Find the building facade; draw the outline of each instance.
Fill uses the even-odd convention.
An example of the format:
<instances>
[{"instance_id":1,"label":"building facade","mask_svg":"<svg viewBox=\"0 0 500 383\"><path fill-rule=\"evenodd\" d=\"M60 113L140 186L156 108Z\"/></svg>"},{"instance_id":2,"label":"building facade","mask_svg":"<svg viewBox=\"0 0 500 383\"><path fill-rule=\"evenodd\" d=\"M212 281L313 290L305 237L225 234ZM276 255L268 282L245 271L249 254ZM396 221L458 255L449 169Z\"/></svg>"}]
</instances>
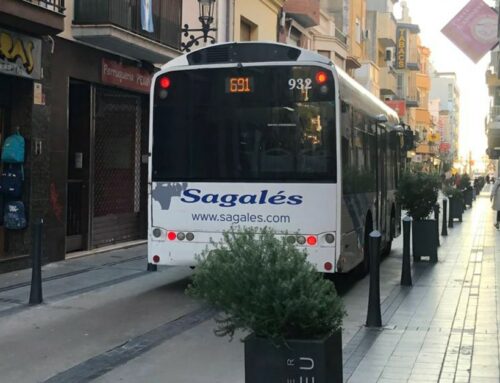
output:
<instances>
[{"instance_id":1,"label":"building facade","mask_svg":"<svg viewBox=\"0 0 500 383\"><path fill-rule=\"evenodd\" d=\"M150 8L144 8L140 0L130 0L124 7L112 0L85 1L81 0L64 1L65 9L57 2L9 0L10 6L26 7L12 15L5 12L13 9L0 4L0 30L10 32L13 40L33 47L33 69L28 77L15 68L6 76L0 72L0 125L4 130L2 138L18 129L27 141L23 201L27 207L29 224L40 217L44 220L44 256L47 262L64 259L67 253L146 238L149 87L157 67L180 54L182 10L182 0L165 0L148 3ZM1 245L0 271L27 265L30 248L30 227L24 230L5 231ZM17 18L35 13L32 20L26 20L26 30ZM43 19L52 22L49 29L38 25Z\"/></svg>"}]
</instances>

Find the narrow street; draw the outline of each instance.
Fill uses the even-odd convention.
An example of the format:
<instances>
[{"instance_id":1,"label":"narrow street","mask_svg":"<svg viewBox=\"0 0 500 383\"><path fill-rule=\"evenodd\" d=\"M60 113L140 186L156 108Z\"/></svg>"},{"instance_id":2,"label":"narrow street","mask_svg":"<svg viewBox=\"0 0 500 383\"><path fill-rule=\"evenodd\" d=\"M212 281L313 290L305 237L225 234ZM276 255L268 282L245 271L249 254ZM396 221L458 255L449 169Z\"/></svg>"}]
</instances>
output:
<instances>
[{"instance_id":1,"label":"narrow street","mask_svg":"<svg viewBox=\"0 0 500 383\"><path fill-rule=\"evenodd\" d=\"M244 334L231 341L213 336L213 313L184 295L191 271L187 268L159 268L158 272L146 272L145 246L141 246L78 258L47 265L43 269L44 305L28 306L30 270L26 270L0 275L0 368L3 382L161 382L184 383L210 382L231 383L244 381L243 346L239 340ZM343 325L344 382L498 382L499 378L498 293L497 280L500 276L500 251L496 250L500 235L493 225L493 213L490 209L487 190L482 192L471 209L466 210L462 224L456 222L448 237L442 237L438 264L434 265L425 261L412 265L414 287L400 288L402 239L398 238L389 257L384 259L381 266L382 329L365 328L369 278L357 281L348 276L338 276L336 281L348 313Z\"/></svg>"}]
</instances>

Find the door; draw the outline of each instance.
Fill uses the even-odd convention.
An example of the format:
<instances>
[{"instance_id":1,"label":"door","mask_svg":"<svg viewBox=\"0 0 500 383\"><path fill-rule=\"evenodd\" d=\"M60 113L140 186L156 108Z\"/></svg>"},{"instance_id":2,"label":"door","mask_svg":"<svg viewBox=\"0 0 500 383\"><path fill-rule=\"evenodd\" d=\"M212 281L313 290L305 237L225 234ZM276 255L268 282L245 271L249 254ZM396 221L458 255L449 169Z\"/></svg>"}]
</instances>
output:
<instances>
[{"instance_id":1,"label":"door","mask_svg":"<svg viewBox=\"0 0 500 383\"><path fill-rule=\"evenodd\" d=\"M70 83L69 96L69 127L67 201L66 246L66 252L88 249L88 232L89 222L88 218L89 206L89 191L90 157L89 153L90 149L90 130L91 122L90 118L91 104L91 88L90 84L73 81Z\"/></svg>"},{"instance_id":2,"label":"door","mask_svg":"<svg viewBox=\"0 0 500 383\"><path fill-rule=\"evenodd\" d=\"M102 246L137 239L141 237L141 169L141 96L117 90L106 88L95 88L95 111L93 141L93 166L92 229L92 247Z\"/></svg>"}]
</instances>

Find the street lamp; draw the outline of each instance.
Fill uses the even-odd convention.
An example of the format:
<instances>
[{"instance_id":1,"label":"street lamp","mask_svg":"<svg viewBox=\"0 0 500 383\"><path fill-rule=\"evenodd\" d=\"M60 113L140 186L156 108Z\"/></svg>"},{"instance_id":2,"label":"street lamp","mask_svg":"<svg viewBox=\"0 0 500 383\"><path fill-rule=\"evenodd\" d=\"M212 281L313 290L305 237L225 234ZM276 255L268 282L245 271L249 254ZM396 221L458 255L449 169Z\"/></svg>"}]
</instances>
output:
<instances>
[{"instance_id":1,"label":"street lamp","mask_svg":"<svg viewBox=\"0 0 500 383\"><path fill-rule=\"evenodd\" d=\"M189 25L185 24L181 31L185 37L189 37L189 41L185 43L181 43L181 51L190 52L193 45L199 45L199 41L202 40L206 43L210 40L211 43L215 43L216 39L212 36L208 36L210 31L216 31L216 28L210 28L210 25L214 22L214 17L213 17L215 5L215 0L198 0L199 6L199 20L202 27L199 29L189 29ZM195 37L192 33L190 36L190 32L202 32L202 36Z\"/></svg>"}]
</instances>

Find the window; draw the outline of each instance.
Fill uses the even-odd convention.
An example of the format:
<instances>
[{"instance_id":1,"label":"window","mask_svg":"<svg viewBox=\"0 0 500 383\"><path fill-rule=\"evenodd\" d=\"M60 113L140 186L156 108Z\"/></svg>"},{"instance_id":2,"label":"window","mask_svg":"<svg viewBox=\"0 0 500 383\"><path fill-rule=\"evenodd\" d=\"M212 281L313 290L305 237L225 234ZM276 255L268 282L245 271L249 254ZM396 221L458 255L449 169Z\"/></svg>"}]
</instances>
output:
<instances>
[{"instance_id":1,"label":"window","mask_svg":"<svg viewBox=\"0 0 500 383\"><path fill-rule=\"evenodd\" d=\"M355 23L355 32L356 42L360 44L361 44L362 40L362 32L360 20L359 18L356 18Z\"/></svg>"},{"instance_id":2,"label":"window","mask_svg":"<svg viewBox=\"0 0 500 383\"><path fill-rule=\"evenodd\" d=\"M258 30L257 25L246 19L242 17L240 23L240 41L253 41L258 39L257 28Z\"/></svg>"}]
</instances>

